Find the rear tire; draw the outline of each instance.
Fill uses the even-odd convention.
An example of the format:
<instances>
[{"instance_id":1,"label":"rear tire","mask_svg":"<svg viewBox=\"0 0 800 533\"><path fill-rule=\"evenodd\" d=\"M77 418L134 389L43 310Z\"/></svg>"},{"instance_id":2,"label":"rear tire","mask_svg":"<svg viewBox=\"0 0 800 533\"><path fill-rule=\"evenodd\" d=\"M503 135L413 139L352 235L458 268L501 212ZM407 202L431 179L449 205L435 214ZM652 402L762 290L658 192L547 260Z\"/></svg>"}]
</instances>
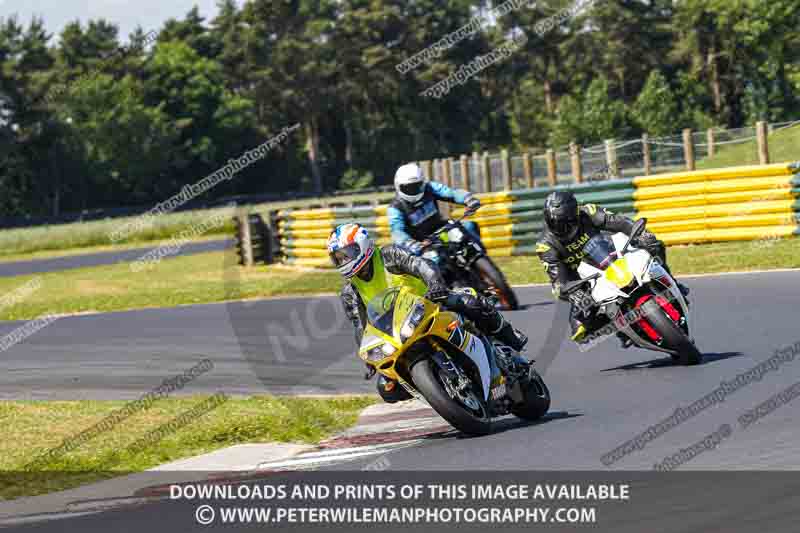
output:
<instances>
[{"instance_id":1,"label":"rear tire","mask_svg":"<svg viewBox=\"0 0 800 533\"><path fill-rule=\"evenodd\" d=\"M486 405L482 403L486 417L482 419L475 416L448 394L437 377L435 372L436 366L430 359L425 358L414 364L410 371L415 387L425 398L437 413L455 428L467 434L484 435L491 432L491 424Z\"/></svg>"},{"instance_id":2,"label":"rear tire","mask_svg":"<svg viewBox=\"0 0 800 533\"><path fill-rule=\"evenodd\" d=\"M674 350L679 353L672 358L683 365L695 365L700 363L702 359L702 354L681 329L666 314L653 298L644 303L642 308L645 318L658 333L662 336L667 348Z\"/></svg>"},{"instance_id":3,"label":"rear tire","mask_svg":"<svg viewBox=\"0 0 800 533\"><path fill-rule=\"evenodd\" d=\"M519 305L517 297L500 270L489 257L482 257L476 260L474 267L478 277L482 280L485 285L494 290L503 310L515 310L519 309Z\"/></svg>"},{"instance_id":4,"label":"rear tire","mask_svg":"<svg viewBox=\"0 0 800 533\"><path fill-rule=\"evenodd\" d=\"M522 405L513 407L511 411L514 415L522 419L533 421L539 420L548 412L550 405L550 393L548 388L539 374L532 367L530 370L530 379L524 393L525 397L525 401Z\"/></svg>"}]
</instances>

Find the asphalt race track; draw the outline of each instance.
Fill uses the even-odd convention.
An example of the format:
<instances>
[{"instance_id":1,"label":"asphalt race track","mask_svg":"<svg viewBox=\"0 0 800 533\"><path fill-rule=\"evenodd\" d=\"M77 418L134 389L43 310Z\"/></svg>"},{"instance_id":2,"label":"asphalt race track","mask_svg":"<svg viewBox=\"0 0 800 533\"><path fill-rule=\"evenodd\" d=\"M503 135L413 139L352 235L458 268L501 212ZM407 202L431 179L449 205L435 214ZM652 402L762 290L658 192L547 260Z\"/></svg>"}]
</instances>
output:
<instances>
[{"instance_id":1,"label":"asphalt race track","mask_svg":"<svg viewBox=\"0 0 800 533\"><path fill-rule=\"evenodd\" d=\"M361 366L353 355L353 336L333 296L314 299L282 299L69 317L60 319L4 353L0 365L0 396L4 398L134 398L209 357L215 368L188 384L179 394L222 391L232 394L259 393L343 393L372 391L373 383L363 381ZM480 469L597 469L602 455L708 393L769 357L778 349L800 342L797 309L800 293L800 271L698 277L687 280L694 305L695 334L706 361L698 367L673 366L668 358L638 349L621 350L613 338L583 354L566 340L544 375L554 397L548 420L537 424L502 423L494 435L478 439L451 438L431 441L420 447L391 454L392 468ZM661 436L613 465L622 468L645 468L717 430L721 424L729 423L735 432L716 449L694 458L690 468L722 468L795 469L800 463L798 417L792 405L783 406L746 429L738 429L737 416L800 380L800 358L784 364ZM530 353L536 355L557 310L544 286L518 289L526 310L510 313L513 323L531 335ZM3 323L0 334L6 334L21 323Z\"/></svg>"},{"instance_id":2,"label":"asphalt race track","mask_svg":"<svg viewBox=\"0 0 800 533\"><path fill-rule=\"evenodd\" d=\"M642 531L796 531L800 420L794 405L781 405L744 429L738 421L739 416L800 380L800 357L785 361L700 412L607 466L600 457L711 392L800 339L796 308L800 294L800 271L684 278L692 290L696 339L706 358L702 366L675 367L667 357L635 349L622 351L614 338L583 354L565 340L544 376L554 396L550 413L542 422L525 423L509 417L498 422L493 435L469 439L455 431L383 454L389 471L487 471L510 471L505 476L526 476L520 470L611 471L651 470L654 464L698 442L728 423L732 433L684 465L680 470L795 470L794 478L749 480L715 479L660 478L641 481L639 506L623 507L606 516L607 531L638 533ZM283 299L62 318L4 353L0 365L0 393L3 398L133 398L208 357L215 367L186 386L180 394L219 391L231 393L338 393L371 391L372 383L361 380L361 366L352 355L353 339L334 298ZM20 531L107 531L111 523L118 531L214 531L222 529L196 525L190 507L165 501L104 513L13 528ZM530 352L537 355L558 311L545 286L518 289L526 309L510 314L513 322L532 336ZM375 460L375 456L329 466L327 470L359 471ZM3 323L2 335L20 324ZM658 527L642 526L658 520ZM287 530L306 531L301 525Z\"/></svg>"},{"instance_id":3,"label":"asphalt race track","mask_svg":"<svg viewBox=\"0 0 800 533\"><path fill-rule=\"evenodd\" d=\"M104 252L30 260L0 263L0 277L7 277L32 274L53 272L133 261L152 250L153 246L147 247L117 251ZM231 245L233 239L220 239L220 240L186 243L175 256L188 255L223 250Z\"/></svg>"}]
</instances>

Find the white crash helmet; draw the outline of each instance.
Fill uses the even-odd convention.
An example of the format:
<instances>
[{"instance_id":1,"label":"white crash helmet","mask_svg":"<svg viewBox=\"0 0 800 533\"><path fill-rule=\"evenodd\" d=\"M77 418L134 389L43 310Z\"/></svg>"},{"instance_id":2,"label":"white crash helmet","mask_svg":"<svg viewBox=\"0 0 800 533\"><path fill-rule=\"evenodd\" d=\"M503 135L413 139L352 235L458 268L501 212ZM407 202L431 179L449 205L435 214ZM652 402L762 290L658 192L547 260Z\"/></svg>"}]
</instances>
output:
<instances>
[{"instance_id":1,"label":"white crash helmet","mask_svg":"<svg viewBox=\"0 0 800 533\"><path fill-rule=\"evenodd\" d=\"M365 229L357 223L350 223L338 226L329 237L327 247L330 258L333 264L345 278L351 278L362 269L373 255L375 248L374 242Z\"/></svg>"},{"instance_id":2,"label":"white crash helmet","mask_svg":"<svg viewBox=\"0 0 800 533\"><path fill-rule=\"evenodd\" d=\"M415 163L410 163L399 167L395 174L394 183L397 195L404 200L413 203L420 201L423 197L425 184L424 177L421 168Z\"/></svg>"}]
</instances>

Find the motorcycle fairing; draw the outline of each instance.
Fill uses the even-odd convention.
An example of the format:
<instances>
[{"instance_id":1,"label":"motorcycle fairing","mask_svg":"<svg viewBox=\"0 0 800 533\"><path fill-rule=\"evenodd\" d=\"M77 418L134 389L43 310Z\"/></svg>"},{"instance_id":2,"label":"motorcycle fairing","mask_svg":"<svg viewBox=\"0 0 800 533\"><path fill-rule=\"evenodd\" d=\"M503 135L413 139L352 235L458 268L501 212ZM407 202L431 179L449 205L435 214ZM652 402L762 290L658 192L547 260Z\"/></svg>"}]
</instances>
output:
<instances>
[{"instance_id":1,"label":"motorcycle fairing","mask_svg":"<svg viewBox=\"0 0 800 533\"><path fill-rule=\"evenodd\" d=\"M462 350L476 365L479 371L481 378L484 396L484 400L488 399L488 395L490 389L491 373L487 351L483 342L475 335L469 332L465 332L465 338Z\"/></svg>"}]
</instances>

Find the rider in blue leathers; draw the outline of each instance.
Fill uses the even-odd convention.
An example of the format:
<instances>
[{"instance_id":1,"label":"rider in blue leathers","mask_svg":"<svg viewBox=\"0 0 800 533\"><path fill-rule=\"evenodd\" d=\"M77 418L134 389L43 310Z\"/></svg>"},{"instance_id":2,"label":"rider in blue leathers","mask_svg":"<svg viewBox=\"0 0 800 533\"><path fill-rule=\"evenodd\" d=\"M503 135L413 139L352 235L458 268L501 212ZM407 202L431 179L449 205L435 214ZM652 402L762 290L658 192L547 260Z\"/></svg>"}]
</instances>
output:
<instances>
[{"instance_id":1,"label":"rider in blue leathers","mask_svg":"<svg viewBox=\"0 0 800 533\"><path fill-rule=\"evenodd\" d=\"M421 255L424 250L423 242L435 231L443 226L446 222L439 212L437 200L466 206L465 214L474 213L481 205L479 199L467 191L452 188L435 181L425 182L421 169L417 164L411 163L400 167L395 174L396 197L387 209L387 214L393 243L400 245L415 255ZM463 222L464 228L479 238L479 227L473 222Z\"/></svg>"}]
</instances>

